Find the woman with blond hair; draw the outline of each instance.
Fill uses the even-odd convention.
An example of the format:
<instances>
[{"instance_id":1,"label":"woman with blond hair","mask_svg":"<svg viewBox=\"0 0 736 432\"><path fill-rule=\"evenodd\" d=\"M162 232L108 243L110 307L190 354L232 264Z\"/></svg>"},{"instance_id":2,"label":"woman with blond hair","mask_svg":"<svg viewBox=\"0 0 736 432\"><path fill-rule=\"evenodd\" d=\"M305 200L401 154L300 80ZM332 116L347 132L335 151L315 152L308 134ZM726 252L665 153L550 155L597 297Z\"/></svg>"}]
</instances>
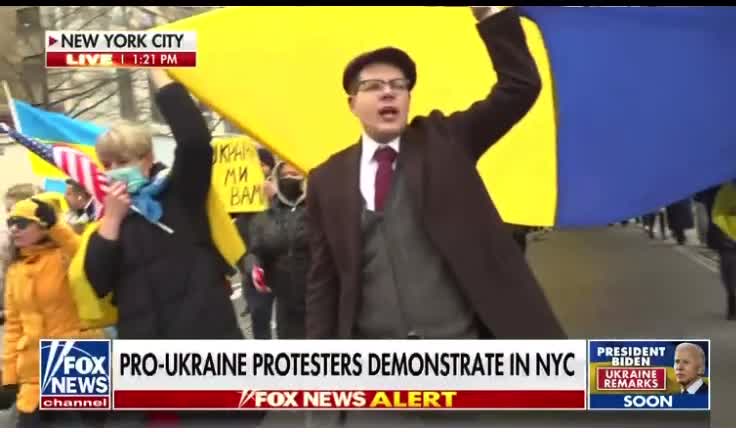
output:
<instances>
[{"instance_id":1,"label":"woman with blond hair","mask_svg":"<svg viewBox=\"0 0 736 432\"><path fill-rule=\"evenodd\" d=\"M118 330L120 339L225 339L244 338L228 295L222 288L230 269L213 242L207 207L207 199L211 184L213 151L209 131L199 109L182 85L172 81L164 71L153 71L152 80L159 88L156 98L159 108L169 124L177 143L174 164L170 169L154 160L151 135L146 127L129 122L117 123L98 139L96 153L111 181L104 205L104 215L89 240L84 258L84 267L90 283L100 297L112 293L119 311ZM218 317L204 321L192 319L201 316ZM228 223L233 224L226 213Z\"/></svg>"},{"instance_id":2,"label":"woman with blond hair","mask_svg":"<svg viewBox=\"0 0 736 432\"><path fill-rule=\"evenodd\" d=\"M79 238L69 226L59 219L59 212L53 205L36 197L17 202L11 208L7 220L12 246L12 251L5 279L5 307L6 319L3 340L3 360L2 381L5 391L17 391L18 427L47 427L68 422L70 426L81 424L81 417L74 413L39 411L39 339L97 338L103 335L97 330L87 331L80 320L67 277L68 266L79 245Z\"/></svg>"},{"instance_id":3,"label":"woman with blond hair","mask_svg":"<svg viewBox=\"0 0 736 432\"><path fill-rule=\"evenodd\" d=\"M221 215L210 206L213 151L210 132L197 105L182 85L173 81L164 70L151 71L151 80L158 89L155 98L160 111L169 125L176 142L174 163L170 169L154 160L151 133L143 126L128 122L115 124L99 138L96 147L97 155L111 181L104 203L104 215L84 246L83 259L86 278L99 298L111 293L118 312L117 330L119 339L244 339L228 291L222 288L238 257L230 263L232 256L221 242L222 238L240 237L228 214L222 210ZM211 424L232 419L242 426L246 416L235 413L177 413L166 418L168 426L186 417L185 425L200 419ZM148 414L148 420L164 420L158 415ZM220 230L221 236L213 237L214 230ZM252 415L257 421L261 414Z\"/></svg>"}]
</instances>

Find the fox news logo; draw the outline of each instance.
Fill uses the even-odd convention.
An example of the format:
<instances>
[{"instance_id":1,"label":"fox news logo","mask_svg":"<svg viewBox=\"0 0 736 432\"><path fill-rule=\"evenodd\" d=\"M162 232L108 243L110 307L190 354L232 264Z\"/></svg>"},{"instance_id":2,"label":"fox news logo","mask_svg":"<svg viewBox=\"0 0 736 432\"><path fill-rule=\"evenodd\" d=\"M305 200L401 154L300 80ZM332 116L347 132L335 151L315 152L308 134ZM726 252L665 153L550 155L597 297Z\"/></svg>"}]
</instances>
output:
<instances>
[{"instance_id":1,"label":"fox news logo","mask_svg":"<svg viewBox=\"0 0 736 432\"><path fill-rule=\"evenodd\" d=\"M40 345L41 364L40 409L45 410L109 410L111 406L110 357L110 340L41 340Z\"/></svg>"}]
</instances>

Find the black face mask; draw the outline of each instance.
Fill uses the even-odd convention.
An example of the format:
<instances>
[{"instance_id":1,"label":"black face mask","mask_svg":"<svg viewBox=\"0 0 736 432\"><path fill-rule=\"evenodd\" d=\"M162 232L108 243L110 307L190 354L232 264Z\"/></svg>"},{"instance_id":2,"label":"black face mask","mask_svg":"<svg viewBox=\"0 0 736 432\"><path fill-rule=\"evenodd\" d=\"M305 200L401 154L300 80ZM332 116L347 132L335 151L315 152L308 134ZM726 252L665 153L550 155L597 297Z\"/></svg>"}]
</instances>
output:
<instances>
[{"instance_id":1,"label":"black face mask","mask_svg":"<svg viewBox=\"0 0 736 432\"><path fill-rule=\"evenodd\" d=\"M278 180L278 186L279 190L284 197L291 201L295 201L301 196L302 192L302 181L301 179L286 177Z\"/></svg>"}]
</instances>

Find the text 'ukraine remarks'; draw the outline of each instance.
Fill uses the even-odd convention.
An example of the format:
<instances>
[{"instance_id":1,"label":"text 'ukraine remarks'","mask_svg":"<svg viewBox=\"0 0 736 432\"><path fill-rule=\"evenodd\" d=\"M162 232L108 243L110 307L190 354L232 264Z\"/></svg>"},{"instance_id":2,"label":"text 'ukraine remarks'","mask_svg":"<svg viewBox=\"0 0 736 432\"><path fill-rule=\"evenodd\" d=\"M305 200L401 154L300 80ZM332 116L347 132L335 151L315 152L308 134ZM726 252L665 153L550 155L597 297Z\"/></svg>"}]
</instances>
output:
<instances>
[{"instance_id":1,"label":"text 'ukraine remarks'","mask_svg":"<svg viewBox=\"0 0 736 432\"><path fill-rule=\"evenodd\" d=\"M589 341L589 363L589 405L591 409L666 409L705 410L709 409L708 375L709 341L648 341Z\"/></svg>"}]
</instances>

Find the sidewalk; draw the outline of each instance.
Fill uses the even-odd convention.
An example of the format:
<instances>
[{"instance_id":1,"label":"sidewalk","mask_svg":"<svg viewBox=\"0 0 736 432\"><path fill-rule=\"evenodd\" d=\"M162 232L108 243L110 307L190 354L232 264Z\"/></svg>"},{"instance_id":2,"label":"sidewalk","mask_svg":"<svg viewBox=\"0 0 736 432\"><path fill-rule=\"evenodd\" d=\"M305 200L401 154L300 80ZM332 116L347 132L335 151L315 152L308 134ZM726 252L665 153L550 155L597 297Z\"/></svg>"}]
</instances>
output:
<instances>
[{"instance_id":1,"label":"sidewalk","mask_svg":"<svg viewBox=\"0 0 736 432\"><path fill-rule=\"evenodd\" d=\"M717 268L719 261L718 253L709 248L703 243L700 241L696 228L685 230L686 242L682 247L686 250L704 259ZM654 231L655 235L654 240L659 241L675 246L678 245L669 230L665 230L666 236L663 240L661 236L661 228L658 220L654 227ZM647 235L645 228L641 225L631 221L627 227L634 227L642 231L642 235Z\"/></svg>"},{"instance_id":2,"label":"sidewalk","mask_svg":"<svg viewBox=\"0 0 736 432\"><path fill-rule=\"evenodd\" d=\"M640 226L629 224L625 227L617 226L587 230L553 231L542 241L530 243L528 255L530 263L557 315L570 338L591 339L710 339L712 344L710 366L712 383L711 427L736 426L736 412L733 408L734 398L732 389L736 387L736 375L731 372L736 360L736 322L725 320L725 292L720 279L716 257L700 246L690 233L686 245L680 246L670 239L650 239ZM652 416L661 428L666 420ZM620 421L627 421L630 412ZM631 419L630 424L639 423Z\"/></svg>"}]
</instances>

